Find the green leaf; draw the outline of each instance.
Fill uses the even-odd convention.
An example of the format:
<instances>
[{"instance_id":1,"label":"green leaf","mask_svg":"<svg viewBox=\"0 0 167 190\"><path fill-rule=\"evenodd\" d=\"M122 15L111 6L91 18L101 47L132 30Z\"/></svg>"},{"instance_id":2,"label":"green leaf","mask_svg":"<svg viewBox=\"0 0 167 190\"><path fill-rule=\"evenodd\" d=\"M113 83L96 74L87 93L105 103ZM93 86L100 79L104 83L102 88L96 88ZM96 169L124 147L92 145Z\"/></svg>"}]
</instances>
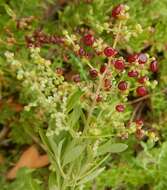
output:
<instances>
[{"instance_id":1,"label":"green leaf","mask_svg":"<svg viewBox=\"0 0 167 190\"><path fill-rule=\"evenodd\" d=\"M78 185L80 185L88 182L92 180L98 176L98 175L104 171L105 167L98 169L93 172L89 175L88 175L81 180L79 181Z\"/></svg>"},{"instance_id":2,"label":"green leaf","mask_svg":"<svg viewBox=\"0 0 167 190\"><path fill-rule=\"evenodd\" d=\"M110 139L108 142L102 145L98 148L97 153L98 156L102 155L106 153L119 153L125 151L128 147L128 145L121 143L115 143L113 144Z\"/></svg>"},{"instance_id":3,"label":"green leaf","mask_svg":"<svg viewBox=\"0 0 167 190\"><path fill-rule=\"evenodd\" d=\"M8 15L10 16L15 20L16 19L16 15L12 9L6 4L4 4L4 7Z\"/></svg>"},{"instance_id":4,"label":"green leaf","mask_svg":"<svg viewBox=\"0 0 167 190\"><path fill-rule=\"evenodd\" d=\"M52 172L49 177L49 190L59 190L56 184L57 184L56 175L57 174Z\"/></svg>"},{"instance_id":5,"label":"green leaf","mask_svg":"<svg viewBox=\"0 0 167 190\"><path fill-rule=\"evenodd\" d=\"M77 89L69 98L67 104L67 112L70 112L75 106L75 104L76 106L80 98L83 93L80 89Z\"/></svg>"},{"instance_id":6,"label":"green leaf","mask_svg":"<svg viewBox=\"0 0 167 190\"><path fill-rule=\"evenodd\" d=\"M84 145L79 145L72 148L73 149L68 149L67 153L66 151L65 153L63 161L63 165L65 165L75 160L80 156L83 151L84 151L85 147Z\"/></svg>"},{"instance_id":7,"label":"green leaf","mask_svg":"<svg viewBox=\"0 0 167 190\"><path fill-rule=\"evenodd\" d=\"M81 105L79 104L77 105L73 108L72 114L71 112L70 115L70 120L69 121L71 129L72 128L77 124L78 124L78 122L81 116L81 110L82 112Z\"/></svg>"},{"instance_id":8,"label":"green leaf","mask_svg":"<svg viewBox=\"0 0 167 190\"><path fill-rule=\"evenodd\" d=\"M166 176L167 172L167 142L163 143L161 151L159 155L159 166L160 174L164 177L166 177L167 175Z\"/></svg>"}]
</instances>

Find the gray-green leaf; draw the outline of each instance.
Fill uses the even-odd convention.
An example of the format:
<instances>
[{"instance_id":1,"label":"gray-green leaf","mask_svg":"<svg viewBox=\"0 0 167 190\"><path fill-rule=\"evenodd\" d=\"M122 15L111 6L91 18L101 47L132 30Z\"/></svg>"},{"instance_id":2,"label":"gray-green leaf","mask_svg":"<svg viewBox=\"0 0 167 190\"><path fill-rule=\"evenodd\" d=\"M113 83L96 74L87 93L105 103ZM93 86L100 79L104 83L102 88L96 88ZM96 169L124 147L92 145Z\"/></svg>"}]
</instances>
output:
<instances>
[{"instance_id":1,"label":"gray-green leaf","mask_svg":"<svg viewBox=\"0 0 167 190\"><path fill-rule=\"evenodd\" d=\"M64 156L63 165L65 165L77 159L81 154L84 150L85 148L85 146L81 145L79 145L73 148L68 150L68 152L66 152Z\"/></svg>"},{"instance_id":2,"label":"gray-green leaf","mask_svg":"<svg viewBox=\"0 0 167 190\"><path fill-rule=\"evenodd\" d=\"M110 153L108 152L113 153L119 153L125 151L128 147L128 145L121 143L114 143L114 144L109 140L108 142L102 145L98 148L97 153L98 157L100 155L106 154L104 153Z\"/></svg>"},{"instance_id":3,"label":"gray-green leaf","mask_svg":"<svg viewBox=\"0 0 167 190\"><path fill-rule=\"evenodd\" d=\"M100 173L104 171L105 167L98 169L88 175L78 182L78 186L79 185L89 182L87 181L90 181L97 177Z\"/></svg>"}]
</instances>

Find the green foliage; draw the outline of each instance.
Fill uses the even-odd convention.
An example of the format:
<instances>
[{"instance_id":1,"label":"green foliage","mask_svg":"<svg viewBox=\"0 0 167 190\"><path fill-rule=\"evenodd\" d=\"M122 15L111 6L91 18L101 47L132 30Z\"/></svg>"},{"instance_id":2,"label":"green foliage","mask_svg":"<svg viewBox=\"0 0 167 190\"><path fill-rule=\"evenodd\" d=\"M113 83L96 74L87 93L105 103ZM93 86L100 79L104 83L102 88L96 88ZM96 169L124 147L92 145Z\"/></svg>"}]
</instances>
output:
<instances>
[{"instance_id":1,"label":"green foliage","mask_svg":"<svg viewBox=\"0 0 167 190\"><path fill-rule=\"evenodd\" d=\"M165 190L167 187L166 183L167 141L166 111L167 99L165 94L167 69L166 62L167 55L166 51L167 37L167 5L166 0L129 0L125 2L129 7L130 19L123 20L121 31L119 31L119 23L112 20L111 15L112 8L119 3L124 3L124 0L92 0L91 4L84 1L69 1L65 4L52 0L43 1L37 0L18 0L12 1L0 0L0 113L0 128L9 130L5 135L0 133L0 155L4 154L5 162L0 168L0 172L3 176L0 182L2 190L44 190L79 190L83 189L90 190L94 185L98 189L111 188L115 190L139 190L143 189L154 190ZM101 90L105 101L98 103L94 102L96 89L100 81L90 79L88 72L89 68L95 68L99 71L100 63L106 63L106 59L97 57L90 60L77 56L77 45L82 42L81 36L75 31L79 29L90 30L102 45L112 45L118 33L122 35L118 41L118 47L121 58L129 53L140 52L148 53L157 58L160 64L158 74L148 76L153 80L157 80L159 84L154 90L155 82L148 82L150 93L149 97L141 103L141 109L135 113L136 104L130 105L135 97L134 91L135 79L128 79L125 73L121 75L112 70L113 80L112 90L108 92ZM32 170L24 168L19 171L16 179L10 183L5 180L6 172L17 159L16 155L24 145L30 145L37 142L47 153L51 163L47 172L43 169L45 177L41 178L41 174L36 169ZM40 29L48 34L65 35L65 46L46 44L40 48L26 48L25 36L33 36L35 31ZM137 125L132 121L141 116L145 119L144 127L147 137L140 142L133 137ZM121 80L128 80L131 85L130 93L120 95L117 91L117 83ZM81 84L76 84L65 76L69 72L80 74ZM115 111L115 105L123 101L126 105L126 111L121 114ZM60 67L65 70L64 76L59 75L55 70ZM7 148L16 150L6 153ZM128 125L129 119L132 125L129 129ZM91 48L87 47L86 51L91 52ZM16 110L19 104L20 110ZM144 74L148 74L146 69Z\"/></svg>"}]
</instances>

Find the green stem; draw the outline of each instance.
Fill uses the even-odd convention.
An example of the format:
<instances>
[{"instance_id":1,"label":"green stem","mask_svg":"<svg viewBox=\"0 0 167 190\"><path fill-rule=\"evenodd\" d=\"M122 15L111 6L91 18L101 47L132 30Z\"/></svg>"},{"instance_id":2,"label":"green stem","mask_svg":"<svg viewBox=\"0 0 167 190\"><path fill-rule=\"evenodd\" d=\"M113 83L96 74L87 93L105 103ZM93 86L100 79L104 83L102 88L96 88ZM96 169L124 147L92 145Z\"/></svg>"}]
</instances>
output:
<instances>
[{"instance_id":1,"label":"green stem","mask_svg":"<svg viewBox=\"0 0 167 190\"><path fill-rule=\"evenodd\" d=\"M101 75L100 76L99 81L99 85L98 83L97 89L93 98L93 103L92 103L90 111L89 110L88 115L86 125L84 129L84 133L86 133L88 129L91 117L94 110L96 106L96 99L99 94L101 89L102 89L103 83L105 76L108 71L110 67L110 63L112 58L109 58L107 67L106 68L105 72ZM120 32L122 24L121 20L118 27L118 32L115 39L113 45L114 50L118 42Z\"/></svg>"},{"instance_id":2,"label":"green stem","mask_svg":"<svg viewBox=\"0 0 167 190\"><path fill-rule=\"evenodd\" d=\"M77 180L79 180L85 177L91 173L99 167L103 162L109 158L110 154L107 155L94 167L90 170L84 175L79 177Z\"/></svg>"}]
</instances>

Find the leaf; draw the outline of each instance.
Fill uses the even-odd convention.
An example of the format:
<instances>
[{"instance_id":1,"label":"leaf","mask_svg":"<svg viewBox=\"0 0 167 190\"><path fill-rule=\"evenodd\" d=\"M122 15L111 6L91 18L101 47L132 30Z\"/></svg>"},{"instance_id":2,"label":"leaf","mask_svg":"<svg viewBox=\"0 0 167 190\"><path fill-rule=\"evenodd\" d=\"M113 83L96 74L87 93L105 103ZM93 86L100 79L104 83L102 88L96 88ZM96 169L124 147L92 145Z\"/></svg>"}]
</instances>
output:
<instances>
[{"instance_id":1,"label":"leaf","mask_svg":"<svg viewBox=\"0 0 167 190\"><path fill-rule=\"evenodd\" d=\"M57 182L56 177L56 173L54 173L52 172L49 177L49 190L59 190L56 184Z\"/></svg>"},{"instance_id":2,"label":"leaf","mask_svg":"<svg viewBox=\"0 0 167 190\"><path fill-rule=\"evenodd\" d=\"M75 104L76 106L80 98L83 93L80 89L77 89L69 98L67 104L67 112L70 112L73 108L74 106L75 108Z\"/></svg>"},{"instance_id":3,"label":"leaf","mask_svg":"<svg viewBox=\"0 0 167 190\"><path fill-rule=\"evenodd\" d=\"M115 143L113 144L110 139L108 142L102 145L98 148L97 153L98 156L102 155L106 153L119 153L125 151L128 147L128 145L121 143Z\"/></svg>"},{"instance_id":4,"label":"leaf","mask_svg":"<svg viewBox=\"0 0 167 190\"><path fill-rule=\"evenodd\" d=\"M70 112L70 127L73 128L77 123L78 125L78 122L81 116L81 112L82 110L80 104L79 104L75 106L72 112L71 114Z\"/></svg>"},{"instance_id":5,"label":"leaf","mask_svg":"<svg viewBox=\"0 0 167 190\"><path fill-rule=\"evenodd\" d=\"M15 189L20 190L44 190L43 187L43 185L41 185L41 180L38 178L37 178L33 175L34 169L22 168L17 172L17 178L13 181L7 184L9 184L6 188L6 184L5 187L5 189L12 190L17 190ZM2 189L4 190L3 187Z\"/></svg>"},{"instance_id":6,"label":"leaf","mask_svg":"<svg viewBox=\"0 0 167 190\"><path fill-rule=\"evenodd\" d=\"M159 163L158 166L159 164L160 176L161 174L164 178L165 177L167 173L167 142L166 142L164 143L163 143L160 154L159 155Z\"/></svg>"},{"instance_id":7,"label":"leaf","mask_svg":"<svg viewBox=\"0 0 167 190\"><path fill-rule=\"evenodd\" d=\"M88 175L81 180L78 184L79 185L86 183L89 181L90 181L97 177L100 173L104 171L105 167L98 169L93 172L89 175Z\"/></svg>"},{"instance_id":8,"label":"leaf","mask_svg":"<svg viewBox=\"0 0 167 190\"><path fill-rule=\"evenodd\" d=\"M62 139L58 145L58 153L59 159L61 157L62 147L63 149L63 144L65 140L64 138L63 141Z\"/></svg>"},{"instance_id":9,"label":"leaf","mask_svg":"<svg viewBox=\"0 0 167 190\"><path fill-rule=\"evenodd\" d=\"M65 153L63 161L63 165L65 165L77 159L81 154L83 152L85 148L85 146L81 145L79 145L71 149L67 149L69 150Z\"/></svg>"},{"instance_id":10,"label":"leaf","mask_svg":"<svg viewBox=\"0 0 167 190\"><path fill-rule=\"evenodd\" d=\"M16 15L12 9L6 4L4 4L4 7L8 15L10 16L15 20L16 19Z\"/></svg>"},{"instance_id":11,"label":"leaf","mask_svg":"<svg viewBox=\"0 0 167 190\"><path fill-rule=\"evenodd\" d=\"M57 154L58 156L58 147L55 141L54 142L54 137L52 136L51 135L48 139L50 145L52 150L56 156Z\"/></svg>"},{"instance_id":12,"label":"leaf","mask_svg":"<svg viewBox=\"0 0 167 190\"><path fill-rule=\"evenodd\" d=\"M72 62L74 62L78 67L81 77L82 78L85 80L87 80L87 78L85 70L83 66L83 63L80 61L82 60L80 60L75 56L72 54L70 54L70 56L72 60Z\"/></svg>"},{"instance_id":13,"label":"leaf","mask_svg":"<svg viewBox=\"0 0 167 190\"><path fill-rule=\"evenodd\" d=\"M46 155L40 155L36 147L34 145L30 147L25 151L23 152L20 158L13 168L8 171L7 176L8 179L14 179L16 176L18 170L23 167L32 168L39 168L47 166L49 163L48 156Z\"/></svg>"}]
</instances>

